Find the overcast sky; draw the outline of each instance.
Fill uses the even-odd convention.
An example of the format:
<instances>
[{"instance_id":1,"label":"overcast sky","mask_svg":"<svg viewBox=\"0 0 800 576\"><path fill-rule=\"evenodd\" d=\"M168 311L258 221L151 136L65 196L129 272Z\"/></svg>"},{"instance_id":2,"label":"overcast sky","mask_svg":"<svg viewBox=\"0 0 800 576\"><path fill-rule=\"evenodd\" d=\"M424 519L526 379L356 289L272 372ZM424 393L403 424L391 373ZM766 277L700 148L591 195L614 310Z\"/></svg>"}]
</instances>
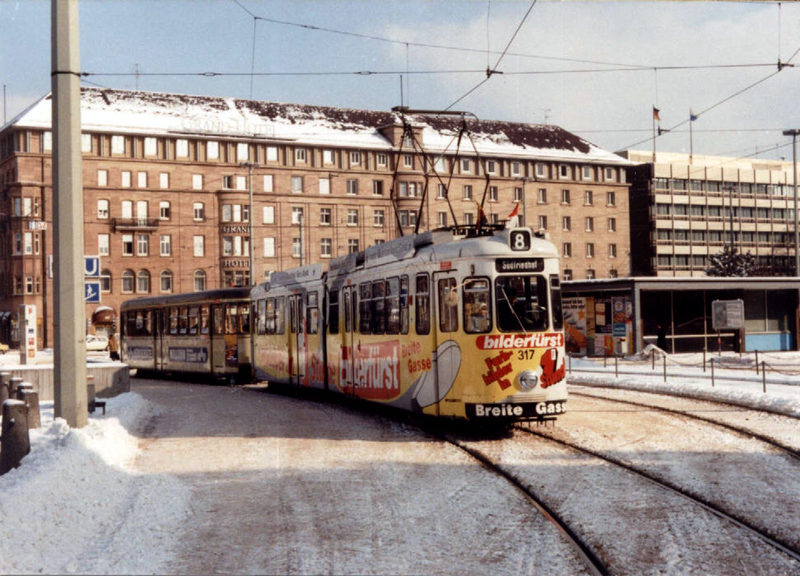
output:
<instances>
[{"instance_id":1,"label":"overcast sky","mask_svg":"<svg viewBox=\"0 0 800 576\"><path fill-rule=\"evenodd\" d=\"M557 124L606 149L652 149L652 107L658 106L663 129L675 129L657 139L659 151L689 152L689 109L701 114L693 124L694 153L791 159L791 143L780 131L800 127L800 69L788 67L778 73L778 61L800 64L800 6L794 3L664 2L537 2L529 12L529 2L364 0L350 1L151 0L139 2L84 0L80 2L81 70L92 74L123 73L127 76L88 76L87 81L104 87L250 98L286 102L386 110L401 103L401 73L404 77L402 102L415 108L466 110L484 119ZM50 90L50 2L45 0L0 0L0 80L6 88L6 116L8 120ZM246 74L242 76L145 76L149 73L198 73L207 71ZM485 79L521 23L519 31L492 76L461 101L455 102ZM333 75L249 76L252 67L257 73L350 73ZM349 34L313 30L253 17L332 29ZM473 50L448 50L418 45L436 44ZM360 37L373 35L393 42Z\"/></svg>"}]
</instances>

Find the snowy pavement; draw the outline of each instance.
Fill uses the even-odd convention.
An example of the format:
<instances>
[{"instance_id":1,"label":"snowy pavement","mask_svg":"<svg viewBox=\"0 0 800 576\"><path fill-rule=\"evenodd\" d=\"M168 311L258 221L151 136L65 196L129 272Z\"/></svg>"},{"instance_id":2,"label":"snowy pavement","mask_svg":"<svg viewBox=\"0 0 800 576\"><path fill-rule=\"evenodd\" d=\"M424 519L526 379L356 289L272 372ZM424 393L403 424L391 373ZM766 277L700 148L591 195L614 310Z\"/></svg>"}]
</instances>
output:
<instances>
[{"instance_id":1,"label":"snowy pavement","mask_svg":"<svg viewBox=\"0 0 800 576\"><path fill-rule=\"evenodd\" d=\"M62 420L53 420L52 402L43 406L43 428L31 432L32 451L19 468L0 478L0 573L310 573L580 573L583 567L552 529L526 504L517 492L455 450L438 444L411 428L370 419L341 407L307 402L250 389L133 380L132 392L109 400L107 416L91 415L88 427L71 431ZM614 365L574 360L570 383L669 392L698 397L710 396L797 417L800 413L800 379L790 376L761 392L761 378L752 371L731 371L741 379L710 384L698 368L682 368L685 377L664 383L660 373L614 377ZM572 484L568 491L574 509L598 498ZM651 543L631 534L630 539L617 545L628 549ZM788 370L800 368L799 355L781 355ZM603 432L580 431L593 442L608 441ZM701 459L702 451L675 445L676 451ZM502 450L515 459L526 458L509 442ZM677 573L680 564L651 566L651 570ZM618 521L610 503L599 523ZM784 471L796 482L796 469ZM585 368L602 372L578 372L584 362ZM541 469L555 475L554 465ZM524 464L535 471L536 461ZM652 500L643 495L642 506Z\"/></svg>"}]
</instances>

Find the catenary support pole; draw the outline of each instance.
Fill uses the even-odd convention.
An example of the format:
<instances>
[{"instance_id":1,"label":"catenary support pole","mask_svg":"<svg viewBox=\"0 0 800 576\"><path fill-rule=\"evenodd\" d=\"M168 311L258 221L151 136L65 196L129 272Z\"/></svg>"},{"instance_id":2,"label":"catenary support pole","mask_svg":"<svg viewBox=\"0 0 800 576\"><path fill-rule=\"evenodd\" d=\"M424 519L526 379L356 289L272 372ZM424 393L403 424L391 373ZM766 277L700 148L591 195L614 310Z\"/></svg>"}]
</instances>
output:
<instances>
[{"instance_id":1,"label":"catenary support pole","mask_svg":"<svg viewBox=\"0 0 800 576\"><path fill-rule=\"evenodd\" d=\"M82 178L78 0L52 0L51 79L53 96L52 113L53 140L54 258L55 273L54 316L55 353L54 358L54 402L55 416L64 418L71 427L84 427L88 422L86 376L84 277L84 224Z\"/></svg>"}]
</instances>

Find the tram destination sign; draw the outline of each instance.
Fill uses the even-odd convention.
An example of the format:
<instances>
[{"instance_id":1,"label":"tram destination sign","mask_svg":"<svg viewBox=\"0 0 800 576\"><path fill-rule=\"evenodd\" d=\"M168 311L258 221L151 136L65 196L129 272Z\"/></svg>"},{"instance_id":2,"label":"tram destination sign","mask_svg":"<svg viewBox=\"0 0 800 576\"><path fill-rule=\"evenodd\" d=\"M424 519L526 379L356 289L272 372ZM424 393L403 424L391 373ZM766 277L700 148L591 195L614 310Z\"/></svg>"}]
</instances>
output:
<instances>
[{"instance_id":1,"label":"tram destination sign","mask_svg":"<svg viewBox=\"0 0 800 576\"><path fill-rule=\"evenodd\" d=\"M499 258L495 261L496 265L496 271L499 273L524 272L540 272L544 270L544 259L540 258Z\"/></svg>"}]
</instances>

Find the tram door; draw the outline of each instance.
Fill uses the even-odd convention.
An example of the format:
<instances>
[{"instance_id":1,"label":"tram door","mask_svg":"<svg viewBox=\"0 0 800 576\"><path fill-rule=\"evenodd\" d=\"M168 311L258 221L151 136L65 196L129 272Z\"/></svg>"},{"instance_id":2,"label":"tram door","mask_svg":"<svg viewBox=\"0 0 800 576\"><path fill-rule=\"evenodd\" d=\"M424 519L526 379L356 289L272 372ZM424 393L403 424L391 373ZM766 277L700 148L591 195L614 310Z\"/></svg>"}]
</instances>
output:
<instances>
[{"instance_id":1,"label":"tram door","mask_svg":"<svg viewBox=\"0 0 800 576\"><path fill-rule=\"evenodd\" d=\"M339 368L340 372L340 386L344 392L355 393L354 367L355 335L357 328L357 317L356 313L357 307L357 290L355 286L345 286L342 291L343 295L344 317L345 321L342 336L343 337L340 360L341 364Z\"/></svg>"},{"instance_id":2,"label":"tram door","mask_svg":"<svg viewBox=\"0 0 800 576\"><path fill-rule=\"evenodd\" d=\"M169 332L169 322L168 309L158 309L153 311L156 316L154 319L155 335L154 346L155 370L166 370L167 339Z\"/></svg>"},{"instance_id":3,"label":"tram door","mask_svg":"<svg viewBox=\"0 0 800 576\"><path fill-rule=\"evenodd\" d=\"M427 400L436 402L437 414L441 414L441 400L447 395L454 383L459 371L461 362L460 348L457 341L459 333L459 297L458 282L453 272L434 272L432 291L435 295L434 301L433 330L435 334L435 351L433 355L436 385L433 397Z\"/></svg>"},{"instance_id":4,"label":"tram door","mask_svg":"<svg viewBox=\"0 0 800 576\"><path fill-rule=\"evenodd\" d=\"M288 297L289 303L289 313L290 317L289 328L289 379L290 383L300 385L304 376L305 359L306 353L305 330L303 298L301 294L295 294Z\"/></svg>"}]
</instances>

